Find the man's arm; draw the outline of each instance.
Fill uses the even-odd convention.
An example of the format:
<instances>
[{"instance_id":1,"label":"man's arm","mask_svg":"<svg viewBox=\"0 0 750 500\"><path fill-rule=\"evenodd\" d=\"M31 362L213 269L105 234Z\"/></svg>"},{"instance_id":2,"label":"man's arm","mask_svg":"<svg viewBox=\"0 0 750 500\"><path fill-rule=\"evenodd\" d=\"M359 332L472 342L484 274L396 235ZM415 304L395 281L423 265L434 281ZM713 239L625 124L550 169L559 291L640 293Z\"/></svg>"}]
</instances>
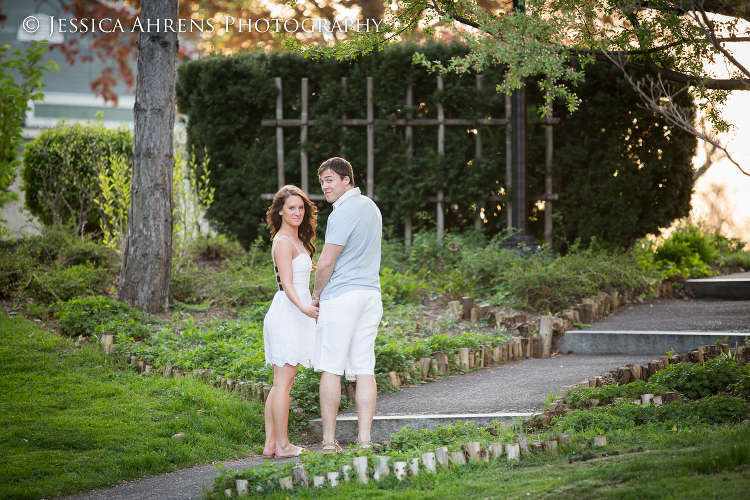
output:
<instances>
[{"instance_id":1,"label":"man's arm","mask_svg":"<svg viewBox=\"0 0 750 500\"><path fill-rule=\"evenodd\" d=\"M322 251L316 267L315 280L313 293L313 297L319 297L331 278L337 260L345 247L333 244L325 244ZM312 305L317 305L315 300Z\"/></svg>"}]
</instances>

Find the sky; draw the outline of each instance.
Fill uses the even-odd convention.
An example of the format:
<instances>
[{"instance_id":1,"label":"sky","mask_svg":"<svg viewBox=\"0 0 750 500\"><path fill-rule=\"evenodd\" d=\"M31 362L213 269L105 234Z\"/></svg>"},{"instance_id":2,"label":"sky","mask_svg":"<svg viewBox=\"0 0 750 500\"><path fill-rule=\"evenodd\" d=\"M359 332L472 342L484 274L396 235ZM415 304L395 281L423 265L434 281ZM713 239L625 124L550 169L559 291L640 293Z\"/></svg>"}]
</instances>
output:
<instances>
[{"instance_id":1,"label":"sky","mask_svg":"<svg viewBox=\"0 0 750 500\"><path fill-rule=\"evenodd\" d=\"M750 244L750 176L744 175L729 159L724 158L714 164L697 180L692 201L693 210L691 214L691 219L708 221L715 230L721 222L720 231L727 236L739 238ZM746 172L750 173L750 91L733 91L724 109L724 113L728 122L734 125L733 130L724 137L726 148L732 157ZM730 44L736 59L746 66L750 65L750 48L746 42L745 47L740 44ZM719 196L717 204L717 192L724 192L724 201ZM703 163L700 154L696 159L696 164Z\"/></svg>"}]
</instances>

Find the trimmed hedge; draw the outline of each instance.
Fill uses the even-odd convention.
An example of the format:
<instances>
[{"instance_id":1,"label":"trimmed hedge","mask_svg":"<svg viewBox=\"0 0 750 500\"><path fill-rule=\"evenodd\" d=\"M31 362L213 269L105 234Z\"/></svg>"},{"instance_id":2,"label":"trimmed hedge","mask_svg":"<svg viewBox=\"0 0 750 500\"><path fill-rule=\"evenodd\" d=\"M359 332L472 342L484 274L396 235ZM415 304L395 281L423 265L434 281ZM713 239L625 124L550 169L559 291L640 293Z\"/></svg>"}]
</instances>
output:
<instances>
[{"instance_id":1,"label":"trimmed hedge","mask_svg":"<svg viewBox=\"0 0 750 500\"><path fill-rule=\"evenodd\" d=\"M502 67L484 71L484 91L476 91L474 74L444 76L445 90L436 92L436 76L411 63L413 51L424 51L429 59L445 60L466 53L464 44L398 45L370 54L353 62L313 61L292 53L260 52L211 56L186 63L178 69L177 108L188 116L188 145L201 153L205 147L215 167L211 180L217 190L216 199L207 216L247 246L260 234L265 234L264 215L269 203L259 195L276 191L276 151L274 127L261 127L261 120L275 118L276 89L273 77L283 77L284 118L300 117L300 78L309 77L309 116L318 122L309 129L308 142L302 146L308 153L311 192L317 192L317 166L328 157L344 155L352 162L356 184L366 188L366 127L350 127L345 136L337 121L345 111L349 118L366 118L366 76L374 76L373 94L376 118L405 118L408 111L416 118L436 118L438 101L443 104L446 118L476 118L477 104L483 116L504 117L504 97L493 90L503 77ZM692 157L697 141L640 106L637 95L614 69L602 63L587 69L587 81L576 89L583 101L579 112L558 114L562 121L555 129L554 189L561 199L553 205L557 213L556 236L565 245L579 237L586 241L594 235L611 246L629 246L634 240L687 215L692 184ZM500 194L505 182L505 127L480 127L484 146L483 158L474 158L475 133L464 126L446 126L446 156L437 157L437 127L414 127L414 157L408 159L403 127L375 125L375 190L385 223L401 231L404 216L426 213L428 217L415 217L415 230L431 226L435 205L427 200L440 188L445 189L446 228L472 228L476 208L485 208L485 233L492 235L506 228L505 202L484 202L489 194ZM544 192L544 128L529 124L527 183L531 233L541 238L543 223L534 195ZM299 128L285 128L286 183L300 184ZM544 101L537 87L529 81L528 98L530 122ZM407 85L412 83L415 106L409 111L404 104ZM321 223L325 221L331 206L322 203ZM348 93L344 93L340 78L348 77ZM688 95L680 106L693 106Z\"/></svg>"},{"instance_id":2,"label":"trimmed hedge","mask_svg":"<svg viewBox=\"0 0 750 500\"><path fill-rule=\"evenodd\" d=\"M109 169L113 157L124 157L127 165L132 165L132 152L133 146L132 133L126 128L114 130L108 129L101 124L68 124L61 120L56 127L44 130L32 141L27 144L23 154L23 176L25 203L31 214L38 217L44 224L73 224L78 232L87 225L98 230L99 214L95 207L94 199L100 191L97 179L97 169Z\"/></svg>"}]
</instances>

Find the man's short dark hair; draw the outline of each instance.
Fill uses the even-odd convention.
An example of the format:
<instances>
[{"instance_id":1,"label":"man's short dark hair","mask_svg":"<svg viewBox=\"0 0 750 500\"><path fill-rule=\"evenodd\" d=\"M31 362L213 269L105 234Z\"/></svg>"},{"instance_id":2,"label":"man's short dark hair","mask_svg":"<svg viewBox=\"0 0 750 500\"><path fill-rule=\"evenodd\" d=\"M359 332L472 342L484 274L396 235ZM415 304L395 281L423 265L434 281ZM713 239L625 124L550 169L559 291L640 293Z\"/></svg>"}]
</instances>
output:
<instances>
[{"instance_id":1,"label":"man's short dark hair","mask_svg":"<svg viewBox=\"0 0 750 500\"><path fill-rule=\"evenodd\" d=\"M345 159L338 157L333 157L323 162L318 169L318 176L320 177L325 171L329 170L339 175L343 181L343 177L349 177L351 187L356 187L353 176L353 170L351 164Z\"/></svg>"}]
</instances>

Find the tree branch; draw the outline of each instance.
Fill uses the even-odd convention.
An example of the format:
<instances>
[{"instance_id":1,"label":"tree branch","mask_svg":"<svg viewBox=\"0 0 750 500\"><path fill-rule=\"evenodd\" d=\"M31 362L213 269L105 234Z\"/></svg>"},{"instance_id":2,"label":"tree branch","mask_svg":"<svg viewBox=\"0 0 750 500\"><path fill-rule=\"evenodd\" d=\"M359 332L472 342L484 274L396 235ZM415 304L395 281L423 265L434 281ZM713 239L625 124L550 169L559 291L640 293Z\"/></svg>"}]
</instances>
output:
<instances>
[{"instance_id":1,"label":"tree branch","mask_svg":"<svg viewBox=\"0 0 750 500\"><path fill-rule=\"evenodd\" d=\"M750 82L740 79L710 79L689 75L660 67L652 63L646 64L634 63L630 61L621 61L622 66L631 69L642 71L649 74L653 74L672 82L679 83L684 85L701 86L713 90L741 90L746 91L750 90ZM611 53L603 50L597 51L588 51L572 50L576 52L595 55L597 60L608 62L612 62L612 58L616 57L617 53Z\"/></svg>"},{"instance_id":2,"label":"tree branch","mask_svg":"<svg viewBox=\"0 0 750 500\"><path fill-rule=\"evenodd\" d=\"M701 86L711 90L741 90L746 91L750 90L750 82L743 79L724 79L704 78L674 71L659 66L653 63L641 64L628 61L624 63L626 68L642 71L649 74L653 74L670 81L684 85ZM559 50L566 50L576 55L594 55L598 61L612 62L612 57L620 58L625 55L647 55L661 51L683 43L689 43L684 39L676 42L646 50L634 51L615 51L562 48ZM450 14L439 8L435 0L431 2L433 9L440 15L453 18L460 23L484 31L484 26L461 16ZM719 39L714 37L717 42L743 42L750 41L750 37L728 37ZM718 50L742 71L746 71L744 67L731 56L726 50L719 46ZM718 46L711 40L707 41L713 45Z\"/></svg>"},{"instance_id":3,"label":"tree branch","mask_svg":"<svg viewBox=\"0 0 750 500\"><path fill-rule=\"evenodd\" d=\"M434 0L432 2L432 6L435 11L442 16L451 18L462 24L481 30L483 29L483 26L476 22L462 16L455 14L450 14L445 11L440 9Z\"/></svg>"},{"instance_id":4,"label":"tree branch","mask_svg":"<svg viewBox=\"0 0 750 500\"><path fill-rule=\"evenodd\" d=\"M741 64L723 47L719 44L711 21L702 7L699 7L702 20L695 14L693 12L692 16L713 46L738 68L741 72L750 77L750 72Z\"/></svg>"},{"instance_id":5,"label":"tree branch","mask_svg":"<svg viewBox=\"0 0 750 500\"><path fill-rule=\"evenodd\" d=\"M658 82L650 81L648 94L639 84L635 82L626 70L626 62L611 56L610 61L622 71L625 78L631 86L639 95L648 108L660 114L670 123L722 151L728 160L734 164L744 175L750 177L750 173L746 172L731 156L727 149L715 139L708 134L697 130L693 124L692 116L687 116L684 111L678 108L674 103L675 96L686 89L680 89L673 93L669 92L660 76ZM668 103L666 107L659 102L663 99Z\"/></svg>"}]
</instances>

